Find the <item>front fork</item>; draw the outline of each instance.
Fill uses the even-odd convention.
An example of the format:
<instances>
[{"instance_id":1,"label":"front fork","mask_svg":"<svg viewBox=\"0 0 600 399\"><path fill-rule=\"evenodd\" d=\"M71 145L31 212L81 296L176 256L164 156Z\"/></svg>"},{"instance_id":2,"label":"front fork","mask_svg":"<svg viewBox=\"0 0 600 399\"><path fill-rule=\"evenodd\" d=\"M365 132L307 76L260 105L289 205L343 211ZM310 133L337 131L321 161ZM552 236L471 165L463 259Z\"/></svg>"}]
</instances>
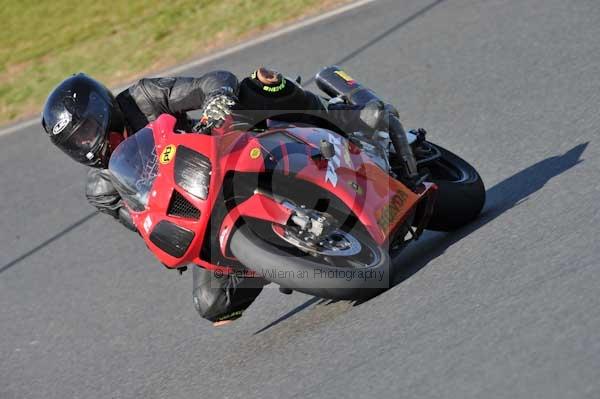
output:
<instances>
[{"instance_id":1,"label":"front fork","mask_svg":"<svg viewBox=\"0 0 600 399\"><path fill-rule=\"evenodd\" d=\"M407 185L414 191L417 189L418 185L422 182L417 168L417 163L411 147L409 143L405 129L397 117L390 115L389 126L388 130L390 137L390 139L394 147L396 156L400 159L397 160L401 163Z\"/></svg>"}]
</instances>

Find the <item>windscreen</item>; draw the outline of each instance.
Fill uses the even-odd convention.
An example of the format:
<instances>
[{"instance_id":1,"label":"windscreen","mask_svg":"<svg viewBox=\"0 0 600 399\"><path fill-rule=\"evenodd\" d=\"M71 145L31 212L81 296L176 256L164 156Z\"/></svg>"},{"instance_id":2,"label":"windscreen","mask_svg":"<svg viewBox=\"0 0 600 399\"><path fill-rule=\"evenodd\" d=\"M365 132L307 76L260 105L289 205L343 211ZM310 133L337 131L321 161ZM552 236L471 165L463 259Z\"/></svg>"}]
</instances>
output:
<instances>
[{"instance_id":1,"label":"windscreen","mask_svg":"<svg viewBox=\"0 0 600 399\"><path fill-rule=\"evenodd\" d=\"M150 190L158 172L158 165L152 129L145 128L123 141L116 149L111 156L109 164L109 169L112 175L112 179L118 192L130 208L135 211L141 211L145 209L148 203L148 198Z\"/></svg>"}]
</instances>

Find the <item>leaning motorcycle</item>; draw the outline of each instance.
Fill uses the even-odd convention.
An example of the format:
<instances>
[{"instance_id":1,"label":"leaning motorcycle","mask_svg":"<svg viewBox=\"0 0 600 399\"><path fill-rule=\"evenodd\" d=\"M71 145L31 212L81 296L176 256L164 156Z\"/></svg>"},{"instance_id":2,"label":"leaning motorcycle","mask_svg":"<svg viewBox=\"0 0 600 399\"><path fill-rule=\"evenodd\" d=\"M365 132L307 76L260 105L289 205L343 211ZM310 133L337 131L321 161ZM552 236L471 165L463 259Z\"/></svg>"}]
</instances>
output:
<instances>
[{"instance_id":1,"label":"leaning motorcycle","mask_svg":"<svg viewBox=\"0 0 600 399\"><path fill-rule=\"evenodd\" d=\"M109 166L113 180L140 234L151 251L168 268L183 270L191 263L220 275L238 273L246 277L261 277L286 289L332 299L366 299L389 287L395 271L402 266L393 261L407 244L418 239L425 229L445 231L459 228L477 217L485 202L485 189L479 174L470 164L451 152L427 140L425 130L406 132L396 117L390 118L387 131L345 134L319 127L288 124L270 120L260 128L239 128L229 122L204 134L175 132L175 117L163 115L120 144L112 155ZM365 103L377 96L334 65L323 70L316 77L317 85L333 100L353 104Z\"/></svg>"}]
</instances>

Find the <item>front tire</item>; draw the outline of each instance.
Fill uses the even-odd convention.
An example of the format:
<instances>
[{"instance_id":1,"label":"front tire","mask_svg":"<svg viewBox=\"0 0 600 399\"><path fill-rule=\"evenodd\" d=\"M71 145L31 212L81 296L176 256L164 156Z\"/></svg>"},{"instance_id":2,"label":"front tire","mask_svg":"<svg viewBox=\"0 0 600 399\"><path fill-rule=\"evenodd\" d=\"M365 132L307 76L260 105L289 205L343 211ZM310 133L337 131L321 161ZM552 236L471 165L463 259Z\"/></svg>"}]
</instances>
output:
<instances>
[{"instance_id":1,"label":"front tire","mask_svg":"<svg viewBox=\"0 0 600 399\"><path fill-rule=\"evenodd\" d=\"M233 255L247 267L266 279L287 288L324 298L346 300L361 300L370 298L382 292L388 288L391 280L390 258L388 252L378 246L368 238L363 235L357 236L363 244L373 251L374 262L363 268L339 267L321 262L319 258L291 249L281 242L275 243L264 239L262 234L257 234L248 224L244 224L233 233L230 243L230 249Z\"/></svg>"}]
</instances>

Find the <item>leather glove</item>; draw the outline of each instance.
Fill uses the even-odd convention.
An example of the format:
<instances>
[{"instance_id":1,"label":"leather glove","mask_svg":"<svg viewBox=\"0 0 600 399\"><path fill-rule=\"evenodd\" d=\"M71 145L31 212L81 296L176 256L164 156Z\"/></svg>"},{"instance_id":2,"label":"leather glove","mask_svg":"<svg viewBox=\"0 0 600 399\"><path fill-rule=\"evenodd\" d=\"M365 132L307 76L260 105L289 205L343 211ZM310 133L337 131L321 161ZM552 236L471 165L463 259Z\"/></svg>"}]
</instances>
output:
<instances>
[{"instance_id":1,"label":"leather glove","mask_svg":"<svg viewBox=\"0 0 600 399\"><path fill-rule=\"evenodd\" d=\"M208 94L204 102L201 112L202 112L202 116L198 124L194 128L195 131L201 131L207 128L220 127L228 115L231 114L231 107L236 104L237 99L230 87L224 87Z\"/></svg>"}]
</instances>

